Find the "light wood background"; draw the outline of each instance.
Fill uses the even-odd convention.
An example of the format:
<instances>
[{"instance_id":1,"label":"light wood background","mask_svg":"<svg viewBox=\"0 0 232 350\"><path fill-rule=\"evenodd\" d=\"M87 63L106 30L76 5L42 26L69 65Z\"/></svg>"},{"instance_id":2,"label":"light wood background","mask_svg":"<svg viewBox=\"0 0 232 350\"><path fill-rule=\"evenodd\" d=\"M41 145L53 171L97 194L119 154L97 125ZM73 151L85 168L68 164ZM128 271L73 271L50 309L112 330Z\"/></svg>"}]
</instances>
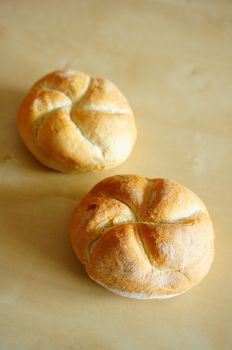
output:
<instances>
[{"instance_id":1,"label":"light wood background","mask_svg":"<svg viewBox=\"0 0 232 350\"><path fill-rule=\"evenodd\" d=\"M232 1L220 0L106 1L100 0L32 1L0 0L0 11L0 217L0 349L5 350L60 350L169 350L176 349L221 350L232 349L232 232L231 154L232 147ZM206 204L213 220L216 234L216 255L212 269L205 280L185 295L165 301L136 301L114 295L91 281L73 254L68 236L69 219L76 203L98 180L116 173L133 173L149 177L166 177L174 179L195 191ZM112 170L93 174L68 175L56 173L40 165L29 153L19 139L15 122L17 108L28 88L45 73L60 68L71 68L111 79L126 95L134 111L138 130L138 139L131 157L121 166Z\"/></svg>"}]
</instances>

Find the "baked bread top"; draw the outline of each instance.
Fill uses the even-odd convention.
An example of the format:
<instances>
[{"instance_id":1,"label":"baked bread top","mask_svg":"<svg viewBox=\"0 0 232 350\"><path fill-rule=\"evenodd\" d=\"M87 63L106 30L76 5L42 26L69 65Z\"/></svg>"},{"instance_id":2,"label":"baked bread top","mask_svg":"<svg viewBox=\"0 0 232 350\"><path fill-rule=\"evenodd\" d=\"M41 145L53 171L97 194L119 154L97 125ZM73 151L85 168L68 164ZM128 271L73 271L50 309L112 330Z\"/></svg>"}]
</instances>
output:
<instances>
[{"instance_id":1,"label":"baked bread top","mask_svg":"<svg viewBox=\"0 0 232 350\"><path fill-rule=\"evenodd\" d=\"M132 175L120 175L107 178L96 185L81 201L73 213L70 229L72 244L78 258L84 265L89 276L103 286L121 295L137 298L163 298L173 296L185 292L200 281L207 273L214 257L214 234L211 220L204 204L195 194L183 186L167 179L150 179Z\"/></svg>"},{"instance_id":2,"label":"baked bread top","mask_svg":"<svg viewBox=\"0 0 232 350\"><path fill-rule=\"evenodd\" d=\"M22 102L18 112L17 119L18 128L22 139L27 147L40 162L53 169L63 172L95 171L113 167L123 162L129 155L134 145L136 137L136 129L132 111L126 99L114 84L108 80L100 78L92 78L82 72L70 71L56 71L47 75L34 84Z\"/></svg>"}]
</instances>

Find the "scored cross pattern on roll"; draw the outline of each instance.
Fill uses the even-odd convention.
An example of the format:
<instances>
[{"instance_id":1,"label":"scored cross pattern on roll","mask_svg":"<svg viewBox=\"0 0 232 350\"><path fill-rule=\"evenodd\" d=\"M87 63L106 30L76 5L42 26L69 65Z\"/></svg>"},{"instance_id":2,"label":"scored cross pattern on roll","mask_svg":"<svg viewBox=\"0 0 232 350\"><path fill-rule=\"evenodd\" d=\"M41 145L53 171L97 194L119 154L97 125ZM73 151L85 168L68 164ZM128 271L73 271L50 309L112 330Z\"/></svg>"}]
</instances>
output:
<instances>
[{"instance_id":1,"label":"scored cross pattern on roll","mask_svg":"<svg viewBox=\"0 0 232 350\"><path fill-rule=\"evenodd\" d=\"M73 213L70 229L72 244L78 258L85 266L87 272L91 278L106 288L121 295L137 298L167 298L185 292L200 281L207 273L214 257L214 236L212 224L206 208L200 199L191 191L175 182L165 179L149 179L131 175L118 175L106 179L97 184L81 201Z\"/></svg>"},{"instance_id":2,"label":"scored cross pattern on roll","mask_svg":"<svg viewBox=\"0 0 232 350\"><path fill-rule=\"evenodd\" d=\"M24 99L18 111L17 121L20 134L27 147L40 162L49 167L63 172L92 171L110 168L122 163L129 155L134 145L136 137L136 129L132 111L126 99L111 81L100 78L92 78L83 73L75 71L57 71L47 75L35 84Z\"/></svg>"}]
</instances>

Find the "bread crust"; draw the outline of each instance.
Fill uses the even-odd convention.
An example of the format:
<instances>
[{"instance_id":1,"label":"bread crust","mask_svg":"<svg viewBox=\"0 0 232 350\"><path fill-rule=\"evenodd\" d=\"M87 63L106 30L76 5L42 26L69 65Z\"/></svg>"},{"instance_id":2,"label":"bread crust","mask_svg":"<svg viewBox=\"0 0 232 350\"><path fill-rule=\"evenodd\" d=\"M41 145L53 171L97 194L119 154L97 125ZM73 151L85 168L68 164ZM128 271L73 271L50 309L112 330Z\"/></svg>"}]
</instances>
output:
<instances>
[{"instance_id":1,"label":"bread crust","mask_svg":"<svg viewBox=\"0 0 232 350\"><path fill-rule=\"evenodd\" d=\"M91 278L108 289L118 294L134 298L164 298L174 296L185 292L202 280L209 270L214 256L214 233L212 223L206 208L202 202L193 192L176 182L166 179L150 179L132 175L116 175L99 182L81 201L74 211L71 222L70 231L73 248L78 258L85 266L87 272Z\"/></svg>"},{"instance_id":2,"label":"bread crust","mask_svg":"<svg viewBox=\"0 0 232 350\"><path fill-rule=\"evenodd\" d=\"M50 168L63 172L73 172L96 171L114 167L125 161L131 152L136 138L136 128L133 113L126 99L114 84L108 80L100 78L92 78L85 74L77 71L56 71L47 75L34 84L20 105L17 116L17 123L20 135L26 146L39 161Z\"/></svg>"}]
</instances>

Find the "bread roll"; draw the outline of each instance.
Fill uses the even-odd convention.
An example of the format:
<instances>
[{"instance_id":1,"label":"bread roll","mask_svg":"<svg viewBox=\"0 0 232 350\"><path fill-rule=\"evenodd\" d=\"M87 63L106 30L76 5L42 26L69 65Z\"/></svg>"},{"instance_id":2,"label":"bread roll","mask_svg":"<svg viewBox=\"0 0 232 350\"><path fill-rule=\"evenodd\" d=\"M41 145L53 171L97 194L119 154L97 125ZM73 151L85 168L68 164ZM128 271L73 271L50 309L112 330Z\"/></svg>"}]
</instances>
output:
<instances>
[{"instance_id":1,"label":"bread roll","mask_svg":"<svg viewBox=\"0 0 232 350\"><path fill-rule=\"evenodd\" d=\"M202 280L209 270L214 256L214 234L212 224L206 208L199 198L192 192L178 183L165 179L150 179L132 175L119 175L107 178L96 185L81 201L73 213L70 229L72 245L77 256L92 279L104 287L120 295L135 298L168 298L185 292Z\"/></svg>"},{"instance_id":2,"label":"bread roll","mask_svg":"<svg viewBox=\"0 0 232 350\"><path fill-rule=\"evenodd\" d=\"M56 71L47 75L37 82L30 90L20 106L17 117L18 128L22 139L27 147L40 162L53 169L64 172L95 171L115 167L124 161L129 155L134 145L136 137L136 129L132 111L126 99L112 82L101 78L92 78L87 75L77 71Z\"/></svg>"}]
</instances>

